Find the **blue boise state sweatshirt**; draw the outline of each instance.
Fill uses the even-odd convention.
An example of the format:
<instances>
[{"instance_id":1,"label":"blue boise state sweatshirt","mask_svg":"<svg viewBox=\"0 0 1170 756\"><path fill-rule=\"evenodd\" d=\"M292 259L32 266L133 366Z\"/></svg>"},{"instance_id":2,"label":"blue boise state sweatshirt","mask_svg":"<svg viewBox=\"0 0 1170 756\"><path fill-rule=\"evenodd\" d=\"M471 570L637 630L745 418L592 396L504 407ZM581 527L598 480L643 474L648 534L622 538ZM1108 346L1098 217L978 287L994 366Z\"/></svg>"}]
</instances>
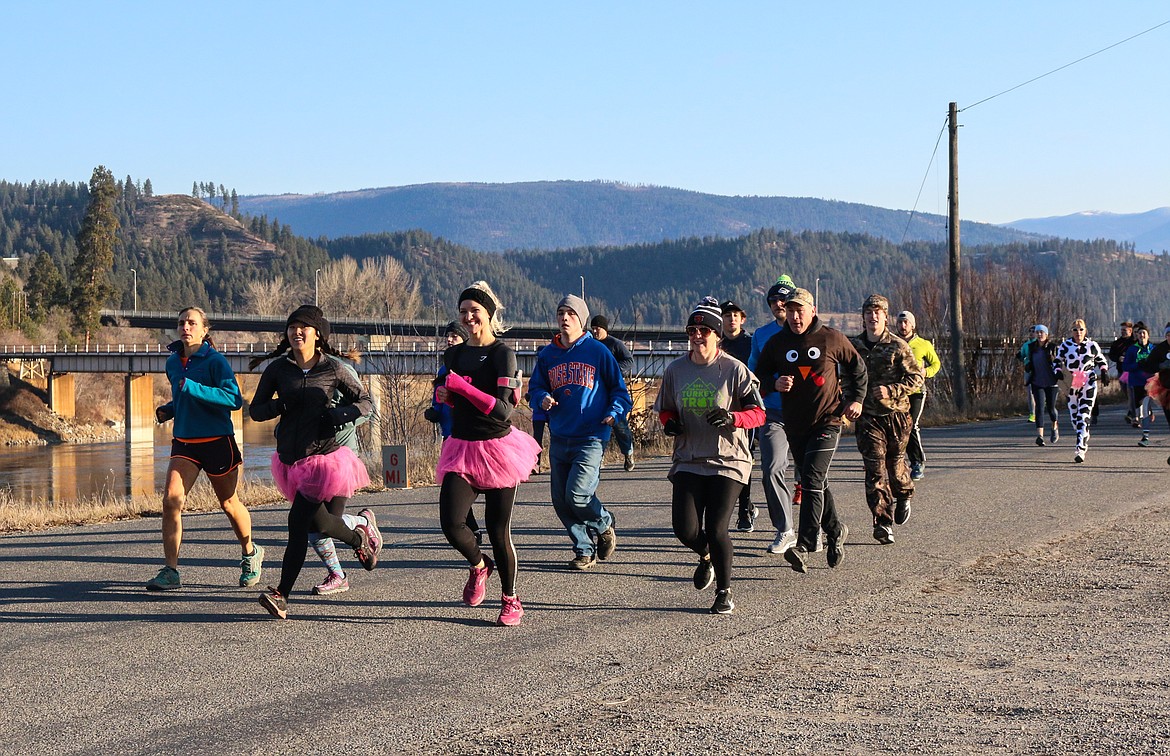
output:
<instances>
[{"instance_id":1,"label":"blue boise state sweatshirt","mask_svg":"<svg viewBox=\"0 0 1170 756\"><path fill-rule=\"evenodd\" d=\"M558 402L548 413L548 427L553 436L575 440L597 438L607 441L612 429L602 422L607 416L623 417L631 410L632 402L616 360L608 348L587 332L568 347L562 346L560 333L539 353L529 385L530 405L540 407L546 394Z\"/></svg>"}]
</instances>

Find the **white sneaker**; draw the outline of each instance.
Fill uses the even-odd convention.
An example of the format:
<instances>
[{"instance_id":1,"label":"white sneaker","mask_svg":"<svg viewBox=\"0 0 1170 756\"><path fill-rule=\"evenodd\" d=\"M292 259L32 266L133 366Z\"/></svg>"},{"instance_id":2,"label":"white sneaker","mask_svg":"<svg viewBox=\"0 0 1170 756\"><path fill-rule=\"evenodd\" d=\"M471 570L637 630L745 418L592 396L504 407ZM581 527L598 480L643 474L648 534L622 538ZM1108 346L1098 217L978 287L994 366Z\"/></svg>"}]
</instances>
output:
<instances>
[{"instance_id":1,"label":"white sneaker","mask_svg":"<svg viewBox=\"0 0 1170 756\"><path fill-rule=\"evenodd\" d=\"M797 536L793 530L789 530L782 532L777 532L775 539L767 548L768 553L775 554L781 554L796 545L797 541Z\"/></svg>"}]
</instances>

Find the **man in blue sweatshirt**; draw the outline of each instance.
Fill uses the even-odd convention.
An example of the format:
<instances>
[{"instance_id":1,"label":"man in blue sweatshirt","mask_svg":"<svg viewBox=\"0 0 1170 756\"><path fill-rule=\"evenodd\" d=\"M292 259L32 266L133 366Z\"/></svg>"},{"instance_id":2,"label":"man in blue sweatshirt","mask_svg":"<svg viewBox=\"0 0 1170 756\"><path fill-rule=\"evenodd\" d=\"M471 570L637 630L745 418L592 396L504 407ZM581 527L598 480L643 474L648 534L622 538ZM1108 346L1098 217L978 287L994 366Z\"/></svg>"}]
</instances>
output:
<instances>
[{"instance_id":1,"label":"man in blue sweatshirt","mask_svg":"<svg viewBox=\"0 0 1170 756\"><path fill-rule=\"evenodd\" d=\"M569 294L559 302L556 315L559 330L552 342L539 353L529 385L530 404L548 412L551 497L555 511L570 535L576 557L568 564L571 569L586 570L612 555L616 547L614 517L596 496L603 450L616 420L629 412L632 402L617 362L610 350L585 330L590 321L588 307L581 298Z\"/></svg>"},{"instance_id":2,"label":"man in blue sweatshirt","mask_svg":"<svg viewBox=\"0 0 1170 756\"><path fill-rule=\"evenodd\" d=\"M782 554L797 544L792 511L793 497L786 480L788 465L789 445L785 431L781 407L782 401L780 392L772 392L764 395L765 424L757 430L761 460L762 482L770 518L776 533L774 540L767 548L769 553ZM767 292L766 300L775 320L758 328L752 336L752 346L748 364L749 369L755 374L762 350L769 340L783 329L786 317L784 303L796 290L793 280L784 274ZM777 376L758 375L760 382L771 385ZM742 521L739 530L749 530Z\"/></svg>"}]
</instances>

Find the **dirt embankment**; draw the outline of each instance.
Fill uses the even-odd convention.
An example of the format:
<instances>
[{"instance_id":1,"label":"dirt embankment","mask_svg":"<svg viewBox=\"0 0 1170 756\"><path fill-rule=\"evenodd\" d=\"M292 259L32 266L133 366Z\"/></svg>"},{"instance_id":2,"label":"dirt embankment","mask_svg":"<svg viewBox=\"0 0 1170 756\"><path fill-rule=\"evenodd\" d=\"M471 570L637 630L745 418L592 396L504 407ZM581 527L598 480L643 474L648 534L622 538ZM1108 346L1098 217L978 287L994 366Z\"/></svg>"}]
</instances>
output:
<instances>
[{"instance_id":1,"label":"dirt embankment","mask_svg":"<svg viewBox=\"0 0 1170 756\"><path fill-rule=\"evenodd\" d=\"M36 445L66 443L95 443L122 440L124 436L124 426L118 421L86 421L60 417L48 409L44 392L23 383L13 380L10 386L0 391L0 445Z\"/></svg>"}]
</instances>

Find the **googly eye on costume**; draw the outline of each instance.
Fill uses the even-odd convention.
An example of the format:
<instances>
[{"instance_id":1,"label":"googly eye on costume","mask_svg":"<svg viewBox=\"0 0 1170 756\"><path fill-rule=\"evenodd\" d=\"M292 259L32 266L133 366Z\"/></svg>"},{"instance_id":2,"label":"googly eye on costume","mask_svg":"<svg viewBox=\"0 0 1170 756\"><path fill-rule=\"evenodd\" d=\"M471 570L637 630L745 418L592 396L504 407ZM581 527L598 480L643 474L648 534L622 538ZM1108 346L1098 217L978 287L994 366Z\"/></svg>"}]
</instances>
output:
<instances>
[{"instance_id":1,"label":"googly eye on costume","mask_svg":"<svg viewBox=\"0 0 1170 756\"><path fill-rule=\"evenodd\" d=\"M785 356L788 362L796 362L799 357L797 350L793 349L787 352Z\"/></svg>"},{"instance_id":2,"label":"googly eye on costume","mask_svg":"<svg viewBox=\"0 0 1170 756\"><path fill-rule=\"evenodd\" d=\"M821 350L817 347L814 346L809 348L808 352L808 356L814 360L818 359L821 355Z\"/></svg>"}]
</instances>

